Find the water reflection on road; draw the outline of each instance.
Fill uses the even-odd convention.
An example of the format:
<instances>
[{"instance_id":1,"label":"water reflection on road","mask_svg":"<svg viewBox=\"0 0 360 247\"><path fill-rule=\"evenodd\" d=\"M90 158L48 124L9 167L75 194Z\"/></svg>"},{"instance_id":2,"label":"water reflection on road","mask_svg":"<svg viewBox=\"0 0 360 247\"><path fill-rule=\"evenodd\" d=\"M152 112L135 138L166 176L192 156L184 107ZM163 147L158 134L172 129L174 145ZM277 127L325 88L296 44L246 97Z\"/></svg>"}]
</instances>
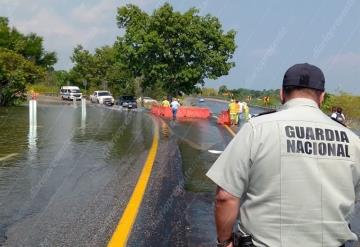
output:
<instances>
[{"instance_id":1,"label":"water reflection on road","mask_svg":"<svg viewBox=\"0 0 360 247\"><path fill-rule=\"evenodd\" d=\"M51 245L56 246L104 246L109 237L131 193L131 189L136 180L144 162L152 139L152 122L146 115L130 111L118 112L106 108L88 107L86 117L81 117L81 108L73 105L48 105L39 107L37 125L35 129L28 126L28 109L24 107L0 108L0 184L0 245L14 246L18 245L27 246ZM162 125L162 134L167 137L170 132L178 137L187 192L187 211L189 246L212 246L216 238L215 227L212 214L215 185L204 175L219 155L207 151L214 150L223 151L232 138L226 129L216 124L216 118L208 120L187 120L169 121ZM215 115L228 107L226 103L208 101L202 103L195 103L210 108ZM360 232L358 212L354 218L353 231ZM252 107L251 113L256 114L264 110Z\"/></svg>"},{"instance_id":2,"label":"water reflection on road","mask_svg":"<svg viewBox=\"0 0 360 247\"><path fill-rule=\"evenodd\" d=\"M210 120L201 120L197 119L184 121L183 119L176 123L170 124L174 133L178 136L180 141L179 144L182 156L184 174L185 176L185 185L187 190L195 192L213 192L215 188L214 184L204 175L220 154L213 154L208 151L210 150L223 151L232 138L231 134L222 126L218 125L215 118L211 118ZM201 107L206 107L210 109L214 116L216 116L222 111L227 109L227 103L212 101L198 102L194 98L191 103ZM258 108L251 108L250 113L253 114L257 114L265 110ZM237 131L238 127L233 127L234 131Z\"/></svg>"},{"instance_id":3,"label":"water reflection on road","mask_svg":"<svg viewBox=\"0 0 360 247\"><path fill-rule=\"evenodd\" d=\"M117 112L106 108L88 107L86 120L81 118L81 108L70 105L48 105L38 107L38 118L36 128L28 128L28 107L0 108L0 157L6 157L0 163L0 244L11 246L37 246L50 244L54 246L104 246L110 236L137 179L138 174L144 163L152 138L152 120L145 115L134 112Z\"/></svg>"}]
</instances>

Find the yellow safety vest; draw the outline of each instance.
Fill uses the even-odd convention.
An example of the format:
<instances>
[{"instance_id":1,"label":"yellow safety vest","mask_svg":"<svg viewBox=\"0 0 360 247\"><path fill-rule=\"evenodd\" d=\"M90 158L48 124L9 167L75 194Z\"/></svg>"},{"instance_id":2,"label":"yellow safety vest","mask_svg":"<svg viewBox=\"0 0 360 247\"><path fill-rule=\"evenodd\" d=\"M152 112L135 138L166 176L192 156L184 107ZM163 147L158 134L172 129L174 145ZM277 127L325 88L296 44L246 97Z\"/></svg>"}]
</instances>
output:
<instances>
[{"instance_id":1,"label":"yellow safety vest","mask_svg":"<svg viewBox=\"0 0 360 247\"><path fill-rule=\"evenodd\" d=\"M231 114L233 113L234 114L238 113L239 109L238 111L238 105L234 102L233 102L229 104L230 115Z\"/></svg>"},{"instance_id":2,"label":"yellow safety vest","mask_svg":"<svg viewBox=\"0 0 360 247\"><path fill-rule=\"evenodd\" d=\"M164 100L163 102L162 100L162 106L169 107L170 107L170 102L168 100Z\"/></svg>"}]
</instances>

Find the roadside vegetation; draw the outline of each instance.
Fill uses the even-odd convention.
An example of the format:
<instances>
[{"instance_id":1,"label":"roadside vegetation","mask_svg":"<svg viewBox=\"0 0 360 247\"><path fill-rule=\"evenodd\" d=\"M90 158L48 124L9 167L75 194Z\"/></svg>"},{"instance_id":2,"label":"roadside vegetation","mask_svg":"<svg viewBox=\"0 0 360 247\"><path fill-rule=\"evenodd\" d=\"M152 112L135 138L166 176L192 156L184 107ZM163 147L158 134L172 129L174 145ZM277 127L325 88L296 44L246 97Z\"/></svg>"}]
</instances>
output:
<instances>
[{"instance_id":1,"label":"roadside vegetation","mask_svg":"<svg viewBox=\"0 0 360 247\"><path fill-rule=\"evenodd\" d=\"M55 52L48 52L44 50L42 38L32 33L27 35L19 33L14 27L10 27L8 19L1 17L0 22L0 105L10 105L25 98L27 90L42 93L52 93L64 85L72 85L79 86L84 93L91 92L95 90L110 90L114 95L131 94L138 96L144 95L159 98L168 95L176 96L196 92L203 85L206 78L215 79L227 74L234 64L231 60L236 48L235 41L235 32L231 30L227 32L223 31L222 26L218 19L210 15L200 16L199 10L192 8L183 13L174 10L170 4L166 3L149 14L132 4L118 8L116 21L118 27L124 31L124 35L118 37L112 45L97 48L93 53L80 45L75 47L71 59L74 65L69 71L54 71L53 66L57 61Z\"/></svg>"},{"instance_id":2,"label":"roadside vegetation","mask_svg":"<svg viewBox=\"0 0 360 247\"><path fill-rule=\"evenodd\" d=\"M255 90L242 88L236 89L228 89L225 85L221 85L218 90L211 88L205 88L207 87L202 88L201 93L202 97L209 97L226 100L235 99L240 101L249 103L251 105L265 107L269 107L274 108L280 105L279 89L275 90ZM268 101L265 101L265 97L268 97Z\"/></svg>"},{"instance_id":3,"label":"roadside vegetation","mask_svg":"<svg viewBox=\"0 0 360 247\"><path fill-rule=\"evenodd\" d=\"M336 95L332 94L328 94L326 97L323 107L322 107L325 112L329 114L331 113L331 108L335 106L336 107L341 107L345 116L347 125L356 128L360 128L360 96L351 95L351 94L343 92L340 92L340 93Z\"/></svg>"},{"instance_id":4,"label":"roadside vegetation","mask_svg":"<svg viewBox=\"0 0 360 247\"><path fill-rule=\"evenodd\" d=\"M226 100L228 101L233 98L241 101L245 101L253 105L272 108L277 108L280 104L279 89L275 90L254 90L241 88L237 89L228 89L223 85L217 89L204 87L199 94L204 97L208 97L218 99ZM325 99L321 109L327 114L330 115L331 113L332 107L341 107L346 118L346 124L351 127L360 128L360 96L356 96L345 92L341 92L336 94L326 93ZM264 97L269 97L269 101L265 104Z\"/></svg>"},{"instance_id":5,"label":"roadside vegetation","mask_svg":"<svg viewBox=\"0 0 360 247\"><path fill-rule=\"evenodd\" d=\"M21 33L15 28L10 27L8 19L0 16L0 106L6 106L15 104L25 99L27 86L38 82L44 78L49 71L53 70L53 66L57 61L55 53L45 51L42 38L33 33L26 35Z\"/></svg>"}]
</instances>

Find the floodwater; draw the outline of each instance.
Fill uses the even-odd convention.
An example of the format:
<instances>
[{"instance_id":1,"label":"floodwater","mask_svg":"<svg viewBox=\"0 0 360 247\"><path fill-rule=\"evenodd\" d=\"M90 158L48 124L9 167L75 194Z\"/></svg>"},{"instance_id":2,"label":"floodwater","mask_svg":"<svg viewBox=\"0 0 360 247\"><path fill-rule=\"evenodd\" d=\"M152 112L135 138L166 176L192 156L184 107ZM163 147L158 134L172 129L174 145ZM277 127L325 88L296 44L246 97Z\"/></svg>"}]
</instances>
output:
<instances>
[{"instance_id":1,"label":"floodwater","mask_svg":"<svg viewBox=\"0 0 360 247\"><path fill-rule=\"evenodd\" d=\"M27 107L0 108L0 246L105 246L130 195L146 158L152 139L152 120L144 114L132 111L121 112L103 107L88 106L86 116L82 117L81 108L73 105L39 105L38 110L37 127L29 127L29 113ZM213 217L213 202L215 185L204 175L220 154L209 153L209 150L222 151L233 138L226 129L218 125L214 117L209 120L190 120L166 121L170 128L164 128L177 137L181 155L187 200L186 218L189 223L187 230L188 246L212 246L216 239L215 228ZM207 101L200 104L195 98L193 104L210 108L215 116L227 107L226 103ZM355 213L353 228L354 232L360 232L359 213ZM257 114L265 110L251 107L250 114Z\"/></svg>"},{"instance_id":2,"label":"floodwater","mask_svg":"<svg viewBox=\"0 0 360 247\"><path fill-rule=\"evenodd\" d=\"M211 118L210 120L193 120L181 121L180 119L178 124L174 124L172 129L179 138L179 146L181 151L183 166L183 170L185 177L185 187L188 191L197 192L213 192L215 188L214 184L204 175L220 154L216 154L210 153L209 150L223 151L232 138L232 137L226 129L218 125L215 118ZM197 102L197 99L193 99L192 105L196 105L200 107L206 107L210 109L213 115L216 116L222 111L227 109L227 103L213 101ZM258 114L265 111L263 109L257 108L250 108L250 114ZM233 127L235 132L238 127Z\"/></svg>"},{"instance_id":3,"label":"floodwater","mask_svg":"<svg viewBox=\"0 0 360 247\"><path fill-rule=\"evenodd\" d=\"M223 151L231 140L232 136L224 127L217 124L215 117L222 111L227 109L227 103L212 101L199 102L194 98L190 104L202 107L206 107L210 109L214 117L209 120L193 120L170 122L171 129L178 138L182 161L187 203L186 218L189 224L187 228L187 232L188 246L212 246L216 240L216 234L213 213L213 203L216 186L212 181L208 179L205 175L208 170L218 157L220 155L209 152L209 150L218 151ZM263 109L254 108L249 110L251 114L257 114L264 111ZM233 127L235 132L239 127Z\"/></svg>"},{"instance_id":4,"label":"floodwater","mask_svg":"<svg viewBox=\"0 0 360 247\"><path fill-rule=\"evenodd\" d=\"M70 105L39 105L37 113L37 127L29 127L28 107L0 108L0 246L78 246L82 244L89 246L104 246L108 240L125 202L125 206L133 184L137 181L138 172L142 167L152 140L152 120L145 115L130 111L120 112L101 107L88 107L86 116L82 117L81 108Z\"/></svg>"}]
</instances>

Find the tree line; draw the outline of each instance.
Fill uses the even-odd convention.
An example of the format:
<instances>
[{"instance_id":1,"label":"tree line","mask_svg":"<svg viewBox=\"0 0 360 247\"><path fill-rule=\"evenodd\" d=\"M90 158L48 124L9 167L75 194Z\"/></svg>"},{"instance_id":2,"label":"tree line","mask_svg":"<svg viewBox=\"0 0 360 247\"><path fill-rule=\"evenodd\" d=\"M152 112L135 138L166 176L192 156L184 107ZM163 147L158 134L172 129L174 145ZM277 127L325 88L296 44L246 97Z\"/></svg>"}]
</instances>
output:
<instances>
[{"instance_id":1,"label":"tree line","mask_svg":"<svg viewBox=\"0 0 360 247\"><path fill-rule=\"evenodd\" d=\"M205 83L205 79L216 79L225 74L235 65L232 58L236 48L235 41L235 32L231 30L225 33L218 18L210 15L200 16L198 9L192 8L182 13L174 10L168 2L149 14L145 12L135 5L129 4L118 8L116 20L118 28L123 30L124 34L118 37L112 45L97 48L92 52L79 45L74 48L71 58L73 66L69 71L55 71L52 66L57 62L56 53L45 51L42 38L33 33L26 35L21 33L15 28L10 26L7 18L0 18L0 105L8 105L25 98L27 85L35 84L58 88L63 85L76 85L86 90L105 89L111 90L115 95L124 94L146 94L150 96L175 95L198 92Z\"/></svg>"},{"instance_id":2,"label":"tree line","mask_svg":"<svg viewBox=\"0 0 360 247\"><path fill-rule=\"evenodd\" d=\"M90 88L107 87L116 94L127 93L135 94L142 93L159 96L159 94L168 95L178 95L182 93L193 93L204 84L204 78L214 79L227 74L234 65L231 59L236 48L234 31L224 32L218 18L208 15L200 17L198 9L192 8L183 13L174 10L170 4L167 3L149 14L134 5L128 5L118 8L117 15L117 27L125 31L124 36L119 36L112 46L107 46L97 49L92 53L80 46L75 48L72 59L74 66L69 73L70 80L80 86L86 81Z\"/></svg>"},{"instance_id":3,"label":"tree line","mask_svg":"<svg viewBox=\"0 0 360 247\"><path fill-rule=\"evenodd\" d=\"M260 90L248 89L244 88L232 89L228 89L226 85L222 85L217 89L204 87L201 91L201 94L206 97L214 97L226 99L234 99L242 101L246 101L251 104L255 105L259 105L261 106L266 104L268 106L276 106L280 104L279 89ZM269 102L265 102L264 99L265 97L269 97Z\"/></svg>"}]
</instances>

